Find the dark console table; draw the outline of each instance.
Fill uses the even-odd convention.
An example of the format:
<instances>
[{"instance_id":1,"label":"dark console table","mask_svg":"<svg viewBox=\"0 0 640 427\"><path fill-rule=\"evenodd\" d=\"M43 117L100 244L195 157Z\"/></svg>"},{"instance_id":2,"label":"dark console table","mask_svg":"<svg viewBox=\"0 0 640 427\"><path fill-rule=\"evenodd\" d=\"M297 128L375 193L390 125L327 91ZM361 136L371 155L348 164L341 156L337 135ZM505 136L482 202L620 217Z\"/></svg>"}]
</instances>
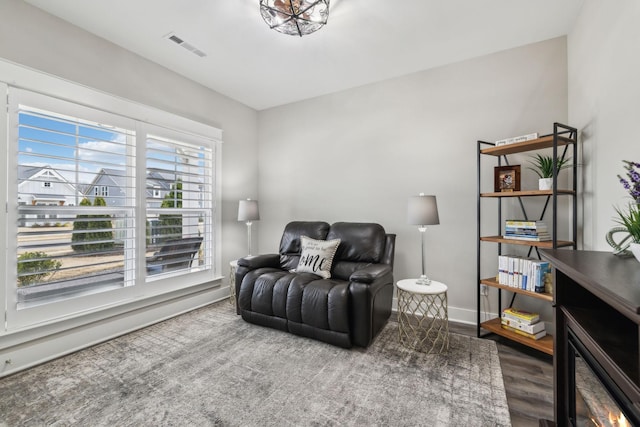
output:
<instances>
[{"instance_id":1,"label":"dark console table","mask_svg":"<svg viewBox=\"0 0 640 427\"><path fill-rule=\"evenodd\" d=\"M640 424L640 264L633 258L622 259L607 252L564 250L545 250L540 253L554 265L554 315L555 319L554 388L555 423L560 426L576 425L576 363L586 363L602 385L603 393L607 393L634 426Z\"/></svg>"}]
</instances>

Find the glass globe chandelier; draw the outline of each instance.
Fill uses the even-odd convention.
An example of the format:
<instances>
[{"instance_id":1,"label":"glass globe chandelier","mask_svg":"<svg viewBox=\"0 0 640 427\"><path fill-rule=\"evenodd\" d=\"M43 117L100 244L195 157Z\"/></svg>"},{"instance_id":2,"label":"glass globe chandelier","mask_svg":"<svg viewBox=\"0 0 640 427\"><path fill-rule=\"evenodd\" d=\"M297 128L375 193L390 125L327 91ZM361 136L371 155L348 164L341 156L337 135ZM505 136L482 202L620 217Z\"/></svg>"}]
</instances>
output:
<instances>
[{"instance_id":1,"label":"glass globe chandelier","mask_svg":"<svg viewBox=\"0 0 640 427\"><path fill-rule=\"evenodd\" d=\"M327 21L329 13L329 0L260 0L260 8L261 14L266 23L273 29L284 34L303 36L317 31L325 25Z\"/></svg>"}]
</instances>

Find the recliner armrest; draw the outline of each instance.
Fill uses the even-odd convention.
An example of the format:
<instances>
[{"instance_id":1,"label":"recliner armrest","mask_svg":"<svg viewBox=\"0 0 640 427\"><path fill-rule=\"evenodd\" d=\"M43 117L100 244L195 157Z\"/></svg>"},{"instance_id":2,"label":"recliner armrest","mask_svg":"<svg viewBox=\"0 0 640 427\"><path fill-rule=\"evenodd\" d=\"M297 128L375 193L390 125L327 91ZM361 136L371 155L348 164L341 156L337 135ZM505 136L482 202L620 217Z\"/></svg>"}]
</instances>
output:
<instances>
[{"instance_id":1,"label":"recliner armrest","mask_svg":"<svg viewBox=\"0 0 640 427\"><path fill-rule=\"evenodd\" d=\"M262 255L249 256L241 258L237 261L238 266L245 267L250 270L266 267L279 268L280 266L280 254L264 254Z\"/></svg>"},{"instance_id":2,"label":"recliner armrest","mask_svg":"<svg viewBox=\"0 0 640 427\"><path fill-rule=\"evenodd\" d=\"M352 282L369 283L373 283L376 279L384 277L386 275L391 273L391 266L384 264L372 264L364 268L356 271L351 274L348 280Z\"/></svg>"}]
</instances>

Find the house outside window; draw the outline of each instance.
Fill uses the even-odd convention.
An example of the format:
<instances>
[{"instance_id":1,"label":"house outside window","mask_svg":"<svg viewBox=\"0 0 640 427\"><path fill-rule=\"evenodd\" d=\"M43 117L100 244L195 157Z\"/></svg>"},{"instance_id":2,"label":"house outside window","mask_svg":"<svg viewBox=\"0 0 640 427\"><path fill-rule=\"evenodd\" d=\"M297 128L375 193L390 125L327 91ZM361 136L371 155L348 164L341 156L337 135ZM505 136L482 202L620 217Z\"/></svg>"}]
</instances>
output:
<instances>
[{"instance_id":1,"label":"house outside window","mask_svg":"<svg viewBox=\"0 0 640 427\"><path fill-rule=\"evenodd\" d=\"M19 184L9 189L8 199L14 201L9 207L9 223L21 225L8 233L16 254L14 269L7 270L7 325L16 328L88 310L105 304L194 285L214 277L214 234L220 226L214 220L214 207L217 196L214 191L216 141L171 129L162 123L158 126L20 89L11 88L9 99L10 146L15 155L16 170L7 170L7 180ZM136 167L141 163L156 172L168 190L161 202L138 204L135 196L149 187L144 173L136 174ZM117 179L117 187L111 196L118 198L118 207L107 204L112 188L106 185L94 186L91 200L82 193L104 170ZM48 193L46 202L38 202L38 193L29 186L48 174L57 180L40 182L42 186L60 194ZM206 188L208 196L203 201L199 188ZM157 199L161 196L160 189L154 189L152 196ZM17 201L34 199L32 204ZM74 304L64 304L68 299L74 299ZM44 220L49 227L41 227ZM141 287L141 291L128 291Z\"/></svg>"}]
</instances>

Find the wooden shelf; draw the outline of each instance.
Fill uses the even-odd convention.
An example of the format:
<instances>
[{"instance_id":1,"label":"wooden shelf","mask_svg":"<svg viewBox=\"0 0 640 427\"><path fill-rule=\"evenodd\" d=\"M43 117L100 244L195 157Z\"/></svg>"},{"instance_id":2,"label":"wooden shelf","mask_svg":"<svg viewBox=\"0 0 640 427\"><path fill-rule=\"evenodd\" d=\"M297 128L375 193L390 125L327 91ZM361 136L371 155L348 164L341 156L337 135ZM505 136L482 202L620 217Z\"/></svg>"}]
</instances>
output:
<instances>
[{"instance_id":1,"label":"wooden shelf","mask_svg":"<svg viewBox=\"0 0 640 427\"><path fill-rule=\"evenodd\" d=\"M477 148L479 169L488 172L488 163L496 163L502 166L512 163L510 155L546 150L545 154L552 150L557 157L566 156L575 160L571 165L572 178L562 185L555 176L555 190L538 190L536 186L529 186L518 191L492 191L482 192L481 189L492 190L496 188L494 181L484 183L482 172L478 174L477 210L478 228L483 222L483 206L490 198L497 199L497 213L491 216L496 218L495 228L486 228L487 233L505 233L501 235L492 235L479 237L477 255L479 280L477 286L477 337L489 332L503 337L504 341L511 340L550 355L554 355L554 336L547 335L538 341L502 328L500 318L482 322L483 307L487 309L494 296L498 302L497 312L505 308L503 297L507 292L512 305L515 298L532 298L545 305L554 305L557 299L556 295L551 293L538 293L500 284L495 276L482 279L496 271L483 271L483 257L493 253L493 249L483 247L482 242L496 243L510 247L499 247L498 255L503 255L520 247L528 250L530 256L534 249L540 258L540 249L551 250L562 248L576 249L576 223L577 219L576 204L577 188L576 183L577 129L560 123L554 123L553 132L532 140L497 146L493 143L479 140ZM505 207L515 207L519 204L522 218L548 219L549 234L558 240L537 241L533 240L506 238L504 215L515 217ZM561 201L574 201L567 209L572 214L571 228L566 227L556 219L566 208ZM489 297L481 297L482 286L487 286L497 290L488 293ZM494 156L494 161L483 161L483 155ZM540 211L538 215L529 215L526 211L530 209L535 212Z\"/></svg>"},{"instance_id":2,"label":"wooden shelf","mask_svg":"<svg viewBox=\"0 0 640 427\"><path fill-rule=\"evenodd\" d=\"M501 327L501 321L499 317L485 322L481 323L481 327L486 330L532 348L550 355L553 355L554 351L553 344L553 336L547 335L538 340L534 340L513 332L506 330Z\"/></svg>"},{"instance_id":3,"label":"wooden shelf","mask_svg":"<svg viewBox=\"0 0 640 427\"><path fill-rule=\"evenodd\" d=\"M553 296L548 293L538 293L525 290L504 285L498 283L495 278L488 278L486 279L482 279L479 283L492 287L502 289L507 291L521 294L525 295L529 297L541 299L549 302L553 302Z\"/></svg>"},{"instance_id":4,"label":"wooden shelf","mask_svg":"<svg viewBox=\"0 0 640 427\"><path fill-rule=\"evenodd\" d=\"M482 241L498 243L516 245L531 246L538 247L546 249L553 249L553 240L540 242L536 241L521 240L515 239L507 239L501 236L486 236L479 239ZM573 246L573 242L569 241L565 241L557 240L557 247L564 247Z\"/></svg>"},{"instance_id":5,"label":"wooden shelf","mask_svg":"<svg viewBox=\"0 0 640 427\"><path fill-rule=\"evenodd\" d=\"M553 195L553 190L526 190L524 191L498 192L494 192L482 193L479 195L482 197L513 197L536 196L549 196ZM575 194L573 190L558 189L557 191L558 195L573 195Z\"/></svg>"},{"instance_id":6,"label":"wooden shelf","mask_svg":"<svg viewBox=\"0 0 640 427\"><path fill-rule=\"evenodd\" d=\"M480 150L480 154L484 154L498 156L548 148L553 147L553 142L554 138L553 135L547 135L533 140L517 143L499 146L491 147ZM573 139L562 136L557 136L558 146L562 146L575 143Z\"/></svg>"}]
</instances>

